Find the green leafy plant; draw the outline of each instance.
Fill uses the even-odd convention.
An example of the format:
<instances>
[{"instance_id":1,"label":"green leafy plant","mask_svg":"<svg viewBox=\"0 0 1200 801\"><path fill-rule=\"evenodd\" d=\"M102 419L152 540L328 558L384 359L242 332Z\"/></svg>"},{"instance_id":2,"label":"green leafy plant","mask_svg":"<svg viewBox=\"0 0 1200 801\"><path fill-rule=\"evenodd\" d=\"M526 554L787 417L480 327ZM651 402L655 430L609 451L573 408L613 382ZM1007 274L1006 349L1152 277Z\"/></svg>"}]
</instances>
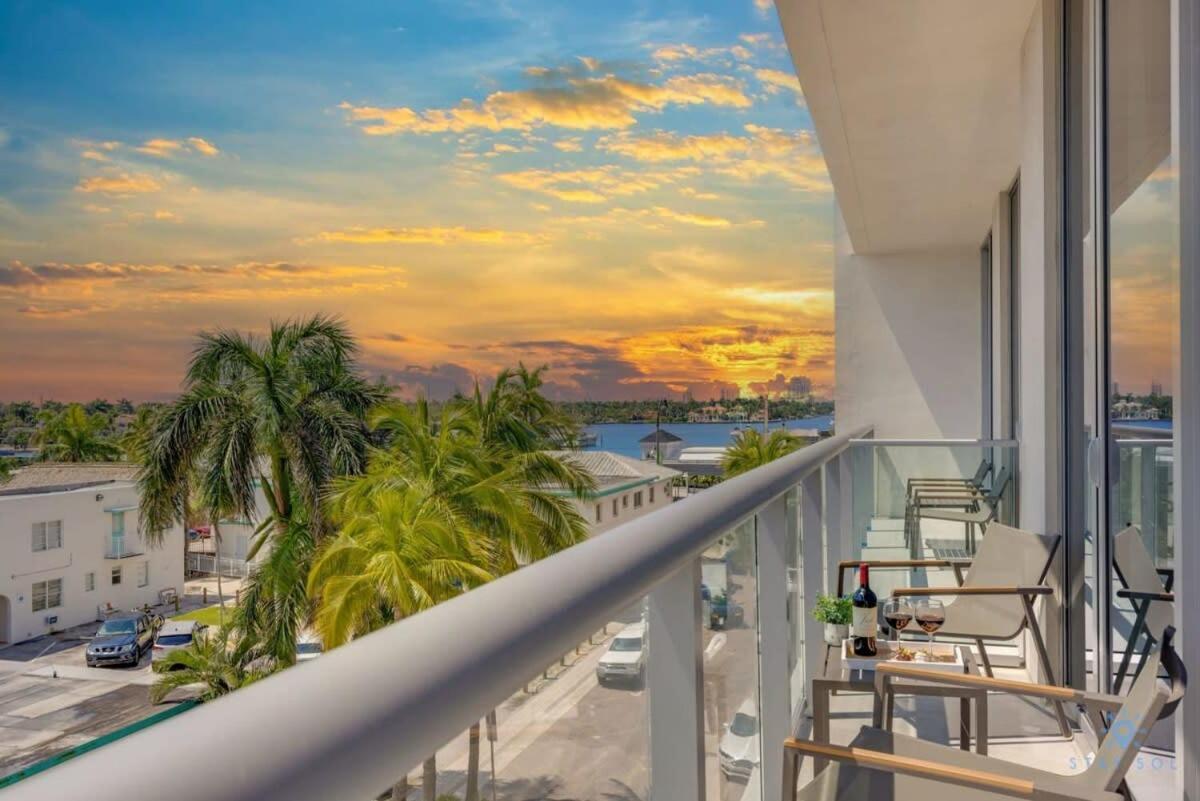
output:
<instances>
[{"instance_id":1,"label":"green leafy plant","mask_svg":"<svg viewBox=\"0 0 1200 801\"><path fill-rule=\"evenodd\" d=\"M828 594L820 594L812 611L813 618L819 622L838 625L847 625L851 623L853 606L849 597L839 597Z\"/></svg>"}]
</instances>

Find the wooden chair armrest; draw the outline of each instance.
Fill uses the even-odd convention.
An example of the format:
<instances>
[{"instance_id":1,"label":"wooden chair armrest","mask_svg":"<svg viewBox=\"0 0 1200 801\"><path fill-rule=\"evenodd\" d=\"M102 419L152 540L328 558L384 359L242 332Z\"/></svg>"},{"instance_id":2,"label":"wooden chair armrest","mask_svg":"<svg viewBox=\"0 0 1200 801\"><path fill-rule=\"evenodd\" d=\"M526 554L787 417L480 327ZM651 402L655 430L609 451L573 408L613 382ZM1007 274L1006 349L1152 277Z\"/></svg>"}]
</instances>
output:
<instances>
[{"instance_id":1,"label":"wooden chair armrest","mask_svg":"<svg viewBox=\"0 0 1200 801\"><path fill-rule=\"evenodd\" d=\"M982 690L993 690L1007 693L1056 701L1080 701L1083 694L1071 688L1005 679L994 678L966 673L956 673L889 663L876 665L876 690L881 693L886 690L890 678L918 680L929 683L945 684Z\"/></svg>"},{"instance_id":2,"label":"wooden chair armrest","mask_svg":"<svg viewBox=\"0 0 1200 801\"><path fill-rule=\"evenodd\" d=\"M956 767L936 762L866 749L805 741L790 738L784 741L784 749L798 754L834 760L865 768L921 777L952 784L996 792L1022 798L1034 798L1035 784L1031 780L1010 777L995 773ZM785 787L785 798L793 797Z\"/></svg>"},{"instance_id":3,"label":"wooden chair armrest","mask_svg":"<svg viewBox=\"0 0 1200 801\"><path fill-rule=\"evenodd\" d=\"M1170 592L1147 592L1125 589L1118 589L1117 596L1121 598L1133 600L1144 600L1170 602L1174 602L1174 594Z\"/></svg>"},{"instance_id":4,"label":"wooden chair armrest","mask_svg":"<svg viewBox=\"0 0 1200 801\"><path fill-rule=\"evenodd\" d=\"M856 568L865 563L869 568L930 567L965 567L971 565L971 559L909 559L907 560L844 560L839 562L837 572L837 594L840 598L843 594L844 580L844 573L847 568Z\"/></svg>"},{"instance_id":5,"label":"wooden chair armrest","mask_svg":"<svg viewBox=\"0 0 1200 801\"><path fill-rule=\"evenodd\" d=\"M1049 595L1053 593L1052 589L1044 585L1034 585L1032 586L982 586L960 587L919 587L897 588L892 590L893 596L927 596L950 595Z\"/></svg>"}]
</instances>

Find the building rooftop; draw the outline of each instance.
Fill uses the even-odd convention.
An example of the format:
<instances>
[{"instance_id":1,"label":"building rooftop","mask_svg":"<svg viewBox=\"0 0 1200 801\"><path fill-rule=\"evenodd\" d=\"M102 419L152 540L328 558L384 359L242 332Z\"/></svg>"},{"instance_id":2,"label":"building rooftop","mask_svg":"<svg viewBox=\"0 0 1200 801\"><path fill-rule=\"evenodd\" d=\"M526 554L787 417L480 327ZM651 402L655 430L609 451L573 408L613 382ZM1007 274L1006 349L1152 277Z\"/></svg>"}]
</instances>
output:
<instances>
[{"instance_id":1,"label":"building rooftop","mask_svg":"<svg viewBox=\"0 0 1200 801\"><path fill-rule=\"evenodd\" d=\"M645 436L638 441L641 443L666 443L683 442L682 438L664 429L660 429Z\"/></svg>"},{"instance_id":2,"label":"building rooftop","mask_svg":"<svg viewBox=\"0 0 1200 801\"><path fill-rule=\"evenodd\" d=\"M7 481L0 483L0 497L7 496L61 492L136 480L137 465L126 463L40 463L21 467Z\"/></svg>"},{"instance_id":3,"label":"building rooftop","mask_svg":"<svg viewBox=\"0 0 1200 801\"><path fill-rule=\"evenodd\" d=\"M550 451L554 456L566 459L592 474L596 480L598 490L602 492L621 486L643 483L649 480L661 480L680 475L679 471L649 461L635 459L608 451L564 451Z\"/></svg>"}]
</instances>

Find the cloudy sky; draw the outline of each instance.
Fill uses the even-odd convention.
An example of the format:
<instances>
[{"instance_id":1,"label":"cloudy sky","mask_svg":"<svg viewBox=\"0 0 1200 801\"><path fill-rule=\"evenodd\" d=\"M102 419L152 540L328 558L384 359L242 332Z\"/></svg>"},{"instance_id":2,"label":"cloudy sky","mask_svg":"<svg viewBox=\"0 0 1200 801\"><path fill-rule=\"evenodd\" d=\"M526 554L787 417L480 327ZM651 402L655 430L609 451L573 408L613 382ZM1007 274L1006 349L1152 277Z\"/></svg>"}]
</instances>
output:
<instances>
[{"instance_id":1,"label":"cloudy sky","mask_svg":"<svg viewBox=\"0 0 1200 801\"><path fill-rule=\"evenodd\" d=\"M772 7L761 0L622 0L593 4L522 0L325 2L79 3L13 0L0 7L0 398L166 397L175 392L196 331L219 327L261 330L270 319L321 312L344 316L360 340L369 371L441 395L517 360L551 364L555 392L563 397L611 398L754 391L805 374L826 392L832 380L832 193Z\"/></svg>"}]
</instances>

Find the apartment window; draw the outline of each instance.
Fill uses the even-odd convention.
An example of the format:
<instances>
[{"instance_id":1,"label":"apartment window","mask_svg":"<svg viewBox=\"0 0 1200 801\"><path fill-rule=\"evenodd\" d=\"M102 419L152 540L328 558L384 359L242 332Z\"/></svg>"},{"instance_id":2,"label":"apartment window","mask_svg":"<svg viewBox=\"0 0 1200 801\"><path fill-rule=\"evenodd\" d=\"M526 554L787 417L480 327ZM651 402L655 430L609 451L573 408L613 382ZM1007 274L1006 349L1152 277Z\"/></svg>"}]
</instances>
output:
<instances>
[{"instance_id":1,"label":"apartment window","mask_svg":"<svg viewBox=\"0 0 1200 801\"><path fill-rule=\"evenodd\" d=\"M149 583L149 562L143 562L138 565L138 580L137 587L146 587Z\"/></svg>"},{"instance_id":2,"label":"apartment window","mask_svg":"<svg viewBox=\"0 0 1200 801\"><path fill-rule=\"evenodd\" d=\"M90 592L95 590L95 572L86 572L84 579L84 586L85 592Z\"/></svg>"},{"instance_id":3,"label":"apartment window","mask_svg":"<svg viewBox=\"0 0 1200 801\"><path fill-rule=\"evenodd\" d=\"M619 509L618 500L614 498L612 501L612 516L617 517L619 513Z\"/></svg>"},{"instance_id":4,"label":"apartment window","mask_svg":"<svg viewBox=\"0 0 1200 801\"><path fill-rule=\"evenodd\" d=\"M113 586L122 584L122 568L118 566L119 567L113 567L111 571L111 583Z\"/></svg>"},{"instance_id":5,"label":"apartment window","mask_svg":"<svg viewBox=\"0 0 1200 801\"><path fill-rule=\"evenodd\" d=\"M598 523L602 522L602 505L598 504L595 507L595 522Z\"/></svg>"},{"instance_id":6,"label":"apartment window","mask_svg":"<svg viewBox=\"0 0 1200 801\"><path fill-rule=\"evenodd\" d=\"M629 496L626 494L621 496L622 506L627 508L629 504Z\"/></svg>"},{"instance_id":7,"label":"apartment window","mask_svg":"<svg viewBox=\"0 0 1200 801\"><path fill-rule=\"evenodd\" d=\"M62 520L33 523L32 532L32 550L36 552L62 548Z\"/></svg>"},{"instance_id":8,"label":"apartment window","mask_svg":"<svg viewBox=\"0 0 1200 801\"><path fill-rule=\"evenodd\" d=\"M655 501L655 486L651 485L649 488L649 501L652 505Z\"/></svg>"},{"instance_id":9,"label":"apartment window","mask_svg":"<svg viewBox=\"0 0 1200 801\"><path fill-rule=\"evenodd\" d=\"M32 589L32 610L35 612L62 606L62 578L33 583Z\"/></svg>"},{"instance_id":10,"label":"apartment window","mask_svg":"<svg viewBox=\"0 0 1200 801\"><path fill-rule=\"evenodd\" d=\"M634 508L641 508L643 504L643 493L640 491L634 494Z\"/></svg>"}]
</instances>

